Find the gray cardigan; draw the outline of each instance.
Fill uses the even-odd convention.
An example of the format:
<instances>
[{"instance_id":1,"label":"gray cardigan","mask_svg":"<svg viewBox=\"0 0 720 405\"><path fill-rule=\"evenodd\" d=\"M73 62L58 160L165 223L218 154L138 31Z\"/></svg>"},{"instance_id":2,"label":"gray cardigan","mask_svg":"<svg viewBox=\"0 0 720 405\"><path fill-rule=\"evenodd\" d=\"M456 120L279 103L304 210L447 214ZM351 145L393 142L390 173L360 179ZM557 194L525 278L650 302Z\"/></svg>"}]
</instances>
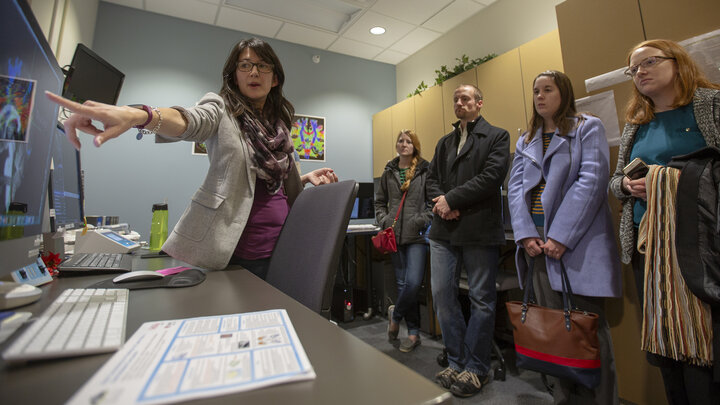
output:
<instances>
[{"instance_id":1,"label":"gray cardigan","mask_svg":"<svg viewBox=\"0 0 720 405\"><path fill-rule=\"evenodd\" d=\"M161 248L171 256L195 266L216 270L226 267L243 232L253 204L256 175L251 166L250 154L246 140L235 119L226 113L222 96L209 92L192 108L173 107L183 114L188 124L186 131L178 138L157 136L155 141L161 143L181 140L206 143L210 165L205 180L193 196L189 205ZM296 166L292 165L288 178L284 182L285 192L291 205L302 189L300 177Z\"/></svg>"},{"instance_id":2,"label":"gray cardigan","mask_svg":"<svg viewBox=\"0 0 720 405\"><path fill-rule=\"evenodd\" d=\"M624 176L622 170L629 160L637 131L640 126L635 124L626 124L623 130L616 170L610 181L610 188L613 193L622 203L622 213L619 233L621 245L621 262L630 263L635 246L636 237L633 222L633 209L635 198L626 193L622 187L622 180ZM699 128L708 146L720 146L720 90L704 88L698 88L695 93L692 101L695 118Z\"/></svg>"}]
</instances>

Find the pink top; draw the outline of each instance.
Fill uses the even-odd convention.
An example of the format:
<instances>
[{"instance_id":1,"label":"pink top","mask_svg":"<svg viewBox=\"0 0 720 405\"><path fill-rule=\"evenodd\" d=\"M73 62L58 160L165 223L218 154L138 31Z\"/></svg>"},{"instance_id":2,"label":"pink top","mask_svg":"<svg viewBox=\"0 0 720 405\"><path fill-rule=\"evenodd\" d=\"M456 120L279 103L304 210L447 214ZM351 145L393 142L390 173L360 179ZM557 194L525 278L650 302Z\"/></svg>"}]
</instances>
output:
<instances>
[{"instance_id":1,"label":"pink top","mask_svg":"<svg viewBox=\"0 0 720 405\"><path fill-rule=\"evenodd\" d=\"M289 206L282 186L276 195L270 195L263 180L257 178L255 186L255 192L253 204L248 221L233 254L241 259L252 260L261 259L270 257L289 211Z\"/></svg>"}]
</instances>

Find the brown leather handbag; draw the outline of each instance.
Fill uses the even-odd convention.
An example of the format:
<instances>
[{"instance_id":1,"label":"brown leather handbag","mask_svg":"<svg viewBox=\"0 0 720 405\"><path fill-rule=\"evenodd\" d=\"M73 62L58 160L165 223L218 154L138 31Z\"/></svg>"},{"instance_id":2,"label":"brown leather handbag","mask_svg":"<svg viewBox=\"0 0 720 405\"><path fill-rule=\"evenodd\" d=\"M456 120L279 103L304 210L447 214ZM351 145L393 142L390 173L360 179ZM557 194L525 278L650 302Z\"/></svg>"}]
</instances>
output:
<instances>
[{"instance_id":1,"label":"brown leather handbag","mask_svg":"<svg viewBox=\"0 0 720 405\"><path fill-rule=\"evenodd\" d=\"M516 352L516 366L569 380L591 389L599 385L601 376L601 360L597 332L599 315L580 310L572 305L572 292L564 265L561 261L563 303L564 309L552 309L534 304L535 299L532 278L534 260L532 259L525 279L524 296L523 301L510 301L506 305L513 331L513 335Z\"/></svg>"}]
</instances>

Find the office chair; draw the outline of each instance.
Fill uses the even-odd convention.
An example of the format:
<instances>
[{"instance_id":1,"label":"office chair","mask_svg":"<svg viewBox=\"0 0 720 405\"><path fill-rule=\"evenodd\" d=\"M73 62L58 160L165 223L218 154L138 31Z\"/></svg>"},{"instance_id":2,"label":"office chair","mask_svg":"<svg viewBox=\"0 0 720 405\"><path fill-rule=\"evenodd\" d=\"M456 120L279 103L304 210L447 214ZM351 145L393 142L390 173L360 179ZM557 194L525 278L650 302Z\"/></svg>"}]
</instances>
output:
<instances>
[{"instance_id":1,"label":"office chair","mask_svg":"<svg viewBox=\"0 0 720 405\"><path fill-rule=\"evenodd\" d=\"M271 258L266 281L307 307L329 319L332 296L332 289L351 212L358 188L357 183L353 180L307 188L301 192L291 208L280 234Z\"/></svg>"}]
</instances>

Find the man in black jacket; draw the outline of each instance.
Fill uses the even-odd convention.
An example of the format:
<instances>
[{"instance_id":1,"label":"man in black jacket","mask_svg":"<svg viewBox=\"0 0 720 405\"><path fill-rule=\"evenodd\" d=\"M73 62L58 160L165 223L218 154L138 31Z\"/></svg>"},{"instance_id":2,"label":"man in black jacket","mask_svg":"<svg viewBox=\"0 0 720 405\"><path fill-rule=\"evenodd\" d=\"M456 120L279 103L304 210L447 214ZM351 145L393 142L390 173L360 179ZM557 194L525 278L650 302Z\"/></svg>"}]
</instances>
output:
<instances>
[{"instance_id":1,"label":"man in black jacket","mask_svg":"<svg viewBox=\"0 0 720 405\"><path fill-rule=\"evenodd\" d=\"M436 382L458 396L467 397L477 394L487 382L495 317L496 291L495 283L499 257L499 246L505 243L502 217L500 188L508 170L509 152L509 135L507 131L490 125L479 113L484 101L481 91L473 85L461 85L455 91L453 97L455 115L460 120L454 124L455 129L438 141L427 182L427 193L434 203L432 224L429 235L431 252L431 281L434 304L447 352L449 366L436 375ZM469 296L471 303L471 316L466 324L458 299L458 281L462 267L467 271Z\"/></svg>"}]
</instances>

